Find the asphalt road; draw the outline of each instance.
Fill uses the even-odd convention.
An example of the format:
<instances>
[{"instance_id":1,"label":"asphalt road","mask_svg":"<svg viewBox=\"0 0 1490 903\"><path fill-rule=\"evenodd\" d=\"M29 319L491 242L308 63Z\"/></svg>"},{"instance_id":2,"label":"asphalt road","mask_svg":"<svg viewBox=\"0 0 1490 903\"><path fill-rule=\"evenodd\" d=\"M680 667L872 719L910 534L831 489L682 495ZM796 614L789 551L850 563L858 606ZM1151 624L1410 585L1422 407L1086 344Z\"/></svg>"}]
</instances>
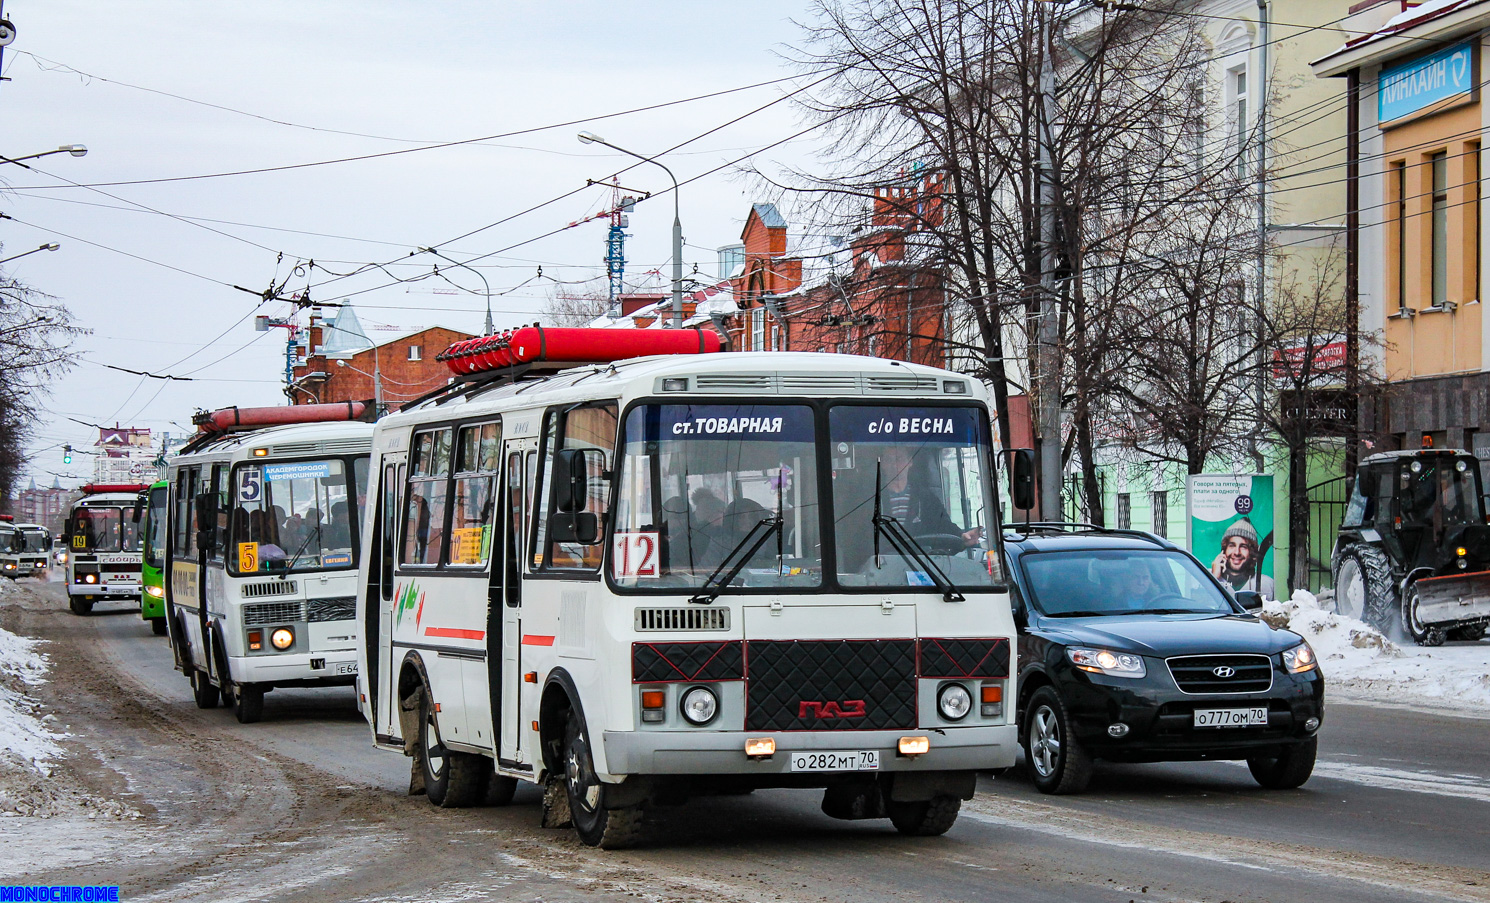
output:
<instances>
[{"instance_id":1,"label":"asphalt road","mask_svg":"<svg viewBox=\"0 0 1490 903\"><path fill-rule=\"evenodd\" d=\"M228 710L196 711L186 679L172 668L168 649L134 613L101 605L90 619L68 615L58 586L37 586L43 597L7 627L52 639L54 711L75 707L69 728L147 813L135 836L89 862L30 869L27 880L120 882L126 899L221 900L749 900L1276 901L1490 900L1490 720L1447 718L1397 708L1328 704L1316 776L1296 792L1263 792L1240 763L1102 766L1086 795L1057 798L1040 795L1018 771L1004 780L985 778L954 829L942 838L903 839L885 821L839 822L821 814L816 791L764 791L743 797L705 799L659 813L649 845L614 854L582 847L570 831L542 830L536 790L524 789L511 807L444 811L407 795L408 759L374 748L349 690L277 690L267 696L263 722L239 726ZM147 857L134 848L140 831L154 838Z\"/></svg>"}]
</instances>

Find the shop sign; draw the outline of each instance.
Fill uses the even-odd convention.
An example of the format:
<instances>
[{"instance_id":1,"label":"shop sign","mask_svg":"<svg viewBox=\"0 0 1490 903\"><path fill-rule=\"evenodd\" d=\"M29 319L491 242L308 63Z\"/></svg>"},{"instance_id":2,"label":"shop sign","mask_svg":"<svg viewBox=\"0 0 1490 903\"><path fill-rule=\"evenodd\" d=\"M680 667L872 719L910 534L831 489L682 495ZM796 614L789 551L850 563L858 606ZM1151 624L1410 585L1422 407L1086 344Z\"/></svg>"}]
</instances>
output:
<instances>
[{"instance_id":1,"label":"shop sign","mask_svg":"<svg viewBox=\"0 0 1490 903\"><path fill-rule=\"evenodd\" d=\"M1378 84L1378 122L1385 124L1461 94L1467 96L1474 90L1474 55L1471 43L1465 42L1381 71Z\"/></svg>"}]
</instances>

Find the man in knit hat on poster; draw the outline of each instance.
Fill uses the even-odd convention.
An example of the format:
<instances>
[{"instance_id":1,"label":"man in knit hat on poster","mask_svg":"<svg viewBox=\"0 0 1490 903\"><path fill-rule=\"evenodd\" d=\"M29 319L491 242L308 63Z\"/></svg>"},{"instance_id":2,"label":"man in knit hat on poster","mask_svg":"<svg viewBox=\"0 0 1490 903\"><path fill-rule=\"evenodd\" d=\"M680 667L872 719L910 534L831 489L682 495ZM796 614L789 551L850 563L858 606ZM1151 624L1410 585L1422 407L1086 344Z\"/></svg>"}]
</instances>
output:
<instances>
[{"instance_id":1,"label":"man in knit hat on poster","mask_svg":"<svg viewBox=\"0 0 1490 903\"><path fill-rule=\"evenodd\" d=\"M1229 526L1222 538L1221 551L1212 565L1213 574L1236 590L1252 590L1260 593L1266 598L1274 598L1274 579L1259 572L1262 557L1259 552L1259 540L1255 527L1245 518L1241 518Z\"/></svg>"}]
</instances>

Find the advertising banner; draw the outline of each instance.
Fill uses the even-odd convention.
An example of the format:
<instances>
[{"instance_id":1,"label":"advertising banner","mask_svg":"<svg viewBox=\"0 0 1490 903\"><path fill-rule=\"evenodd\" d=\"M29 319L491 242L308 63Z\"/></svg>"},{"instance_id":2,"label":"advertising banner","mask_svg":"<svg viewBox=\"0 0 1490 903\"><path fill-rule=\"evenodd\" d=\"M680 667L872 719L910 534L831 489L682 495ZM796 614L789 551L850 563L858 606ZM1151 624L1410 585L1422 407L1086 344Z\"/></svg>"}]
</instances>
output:
<instances>
[{"instance_id":1,"label":"advertising banner","mask_svg":"<svg viewBox=\"0 0 1490 903\"><path fill-rule=\"evenodd\" d=\"M1403 64L1383 69L1379 75L1378 120L1382 124L1401 118L1436 103L1458 96L1470 97L1476 88L1473 45L1470 41L1438 51Z\"/></svg>"},{"instance_id":2,"label":"advertising banner","mask_svg":"<svg viewBox=\"0 0 1490 903\"><path fill-rule=\"evenodd\" d=\"M1191 552L1223 582L1237 590L1254 590L1269 598L1275 598L1273 574L1274 514L1274 478L1270 475L1242 474L1201 474L1187 476L1186 495Z\"/></svg>"}]
</instances>

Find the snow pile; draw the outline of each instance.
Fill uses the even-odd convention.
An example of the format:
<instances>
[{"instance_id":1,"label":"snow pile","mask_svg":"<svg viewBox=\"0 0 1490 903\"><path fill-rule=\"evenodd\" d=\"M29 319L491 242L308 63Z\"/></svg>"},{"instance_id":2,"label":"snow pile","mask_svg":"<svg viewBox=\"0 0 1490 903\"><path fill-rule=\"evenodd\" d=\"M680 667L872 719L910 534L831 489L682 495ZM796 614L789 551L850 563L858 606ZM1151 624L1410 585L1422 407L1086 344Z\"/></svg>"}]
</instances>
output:
<instances>
[{"instance_id":1,"label":"snow pile","mask_svg":"<svg viewBox=\"0 0 1490 903\"><path fill-rule=\"evenodd\" d=\"M1451 643L1437 648L1400 645L1364 622L1335 613L1328 597L1324 602L1305 590L1296 590L1290 600L1266 602L1259 615L1272 626L1289 629L1303 636L1316 651L1327 682L1327 698L1362 699L1420 707L1443 707L1467 714L1490 716L1490 642Z\"/></svg>"},{"instance_id":2,"label":"snow pile","mask_svg":"<svg viewBox=\"0 0 1490 903\"><path fill-rule=\"evenodd\" d=\"M26 688L43 682L47 667L46 658L34 649L40 645L38 641L16 635L0 627L0 757L27 765L45 775L50 772L50 763L62 754L56 742L60 735L47 726L56 716L40 714L40 704L26 693Z\"/></svg>"}]
</instances>

